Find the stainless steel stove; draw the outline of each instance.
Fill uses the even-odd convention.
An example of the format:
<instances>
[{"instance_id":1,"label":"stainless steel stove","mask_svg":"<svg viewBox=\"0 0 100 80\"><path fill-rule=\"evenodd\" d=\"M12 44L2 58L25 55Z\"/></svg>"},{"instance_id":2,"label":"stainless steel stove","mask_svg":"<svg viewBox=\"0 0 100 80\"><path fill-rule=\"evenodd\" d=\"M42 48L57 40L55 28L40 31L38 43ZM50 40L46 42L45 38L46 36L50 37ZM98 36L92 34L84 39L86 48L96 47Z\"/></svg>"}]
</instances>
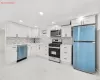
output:
<instances>
[{"instance_id":1,"label":"stainless steel stove","mask_svg":"<svg viewBox=\"0 0 100 80\"><path fill-rule=\"evenodd\" d=\"M60 62L60 45L62 44L62 40L60 39L52 39L52 43L49 44L49 60L57 62L61 63Z\"/></svg>"}]
</instances>

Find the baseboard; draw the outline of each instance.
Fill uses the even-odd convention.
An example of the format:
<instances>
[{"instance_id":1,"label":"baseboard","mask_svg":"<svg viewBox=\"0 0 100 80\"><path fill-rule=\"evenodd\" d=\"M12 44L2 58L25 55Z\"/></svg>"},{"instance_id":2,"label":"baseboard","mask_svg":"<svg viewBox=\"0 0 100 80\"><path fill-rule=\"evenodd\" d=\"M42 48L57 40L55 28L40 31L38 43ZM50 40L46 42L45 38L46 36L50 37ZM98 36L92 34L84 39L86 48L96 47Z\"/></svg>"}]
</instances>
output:
<instances>
[{"instance_id":1,"label":"baseboard","mask_svg":"<svg viewBox=\"0 0 100 80\"><path fill-rule=\"evenodd\" d=\"M67 62L61 61L62 64L68 65L72 65L71 62Z\"/></svg>"}]
</instances>

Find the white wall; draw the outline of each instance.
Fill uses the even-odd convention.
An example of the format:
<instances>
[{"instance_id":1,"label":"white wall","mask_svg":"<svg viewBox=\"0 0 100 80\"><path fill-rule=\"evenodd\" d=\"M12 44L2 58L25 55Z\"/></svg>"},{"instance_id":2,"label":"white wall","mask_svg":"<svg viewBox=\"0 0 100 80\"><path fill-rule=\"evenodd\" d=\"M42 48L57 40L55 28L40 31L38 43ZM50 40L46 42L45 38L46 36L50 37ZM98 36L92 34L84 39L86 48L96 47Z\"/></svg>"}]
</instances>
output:
<instances>
[{"instance_id":1,"label":"white wall","mask_svg":"<svg viewBox=\"0 0 100 80\"><path fill-rule=\"evenodd\" d=\"M3 53L4 53L5 49L5 31L4 30L0 30L0 54Z\"/></svg>"}]
</instances>

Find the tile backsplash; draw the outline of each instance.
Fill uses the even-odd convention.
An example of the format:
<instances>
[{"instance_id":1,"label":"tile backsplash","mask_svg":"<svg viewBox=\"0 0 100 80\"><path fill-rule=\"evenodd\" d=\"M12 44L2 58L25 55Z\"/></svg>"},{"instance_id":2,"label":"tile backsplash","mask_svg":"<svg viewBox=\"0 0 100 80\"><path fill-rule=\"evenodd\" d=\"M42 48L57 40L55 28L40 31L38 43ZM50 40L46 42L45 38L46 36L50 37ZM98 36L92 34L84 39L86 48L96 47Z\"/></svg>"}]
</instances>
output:
<instances>
[{"instance_id":1,"label":"tile backsplash","mask_svg":"<svg viewBox=\"0 0 100 80\"><path fill-rule=\"evenodd\" d=\"M66 37L68 38L62 38L62 42L63 44L67 44L72 45L73 43L73 39L70 37Z\"/></svg>"},{"instance_id":2,"label":"tile backsplash","mask_svg":"<svg viewBox=\"0 0 100 80\"><path fill-rule=\"evenodd\" d=\"M20 37L16 38L14 37L10 37L6 39L6 41L7 39L6 44L21 44L30 43L34 43L35 42L33 38L18 38Z\"/></svg>"}]
</instances>

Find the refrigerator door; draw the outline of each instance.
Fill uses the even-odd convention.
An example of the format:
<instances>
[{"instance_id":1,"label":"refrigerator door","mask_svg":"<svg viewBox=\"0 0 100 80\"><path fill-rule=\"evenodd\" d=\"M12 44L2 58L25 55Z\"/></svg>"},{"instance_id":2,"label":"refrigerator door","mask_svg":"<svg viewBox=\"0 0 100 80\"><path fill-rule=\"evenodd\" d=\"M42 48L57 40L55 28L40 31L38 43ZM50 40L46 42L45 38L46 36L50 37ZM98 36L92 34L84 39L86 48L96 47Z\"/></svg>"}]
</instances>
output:
<instances>
[{"instance_id":1,"label":"refrigerator door","mask_svg":"<svg viewBox=\"0 0 100 80\"><path fill-rule=\"evenodd\" d=\"M86 25L88 26L83 26L73 27L73 37L74 41L95 41L95 26L93 25Z\"/></svg>"},{"instance_id":2,"label":"refrigerator door","mask_svg":"<svg viewBox=\"0 0 100 80\"><path fill-rule=\"evenodd\" d=\"M91 43L87 42L89 43L83 42L74 42L73 49L73 67L76 69L86 72L90 73L94 73L95 71L95 43Z\"/></svg>"}]
</instances>

